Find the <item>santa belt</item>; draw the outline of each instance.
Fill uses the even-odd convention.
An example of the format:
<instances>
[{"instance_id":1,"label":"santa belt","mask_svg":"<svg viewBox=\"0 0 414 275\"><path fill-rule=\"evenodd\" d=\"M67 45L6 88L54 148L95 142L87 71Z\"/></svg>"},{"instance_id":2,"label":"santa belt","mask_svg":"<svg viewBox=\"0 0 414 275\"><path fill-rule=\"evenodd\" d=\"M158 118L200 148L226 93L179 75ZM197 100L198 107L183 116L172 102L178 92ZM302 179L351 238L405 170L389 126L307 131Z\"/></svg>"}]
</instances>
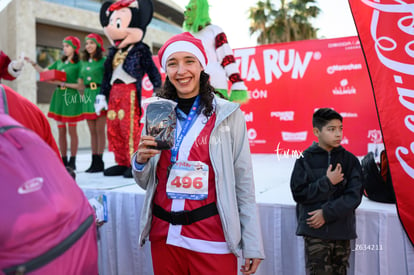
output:
<instances>
[{"instance_id":1,"label":"santa belt","mask_svg":"<svg viewBox=\"0 0 414 275\"><path fill-rule=\"evenodd\" d=\"M190 211L186 210L182 211L175 211L169 212L163 209L163 208L156 204L153 205L153 215L171 224L176 225L189 225L193 223L210 217L219 214L215 203L211 203Z\"/></svg>"}]
</instances>

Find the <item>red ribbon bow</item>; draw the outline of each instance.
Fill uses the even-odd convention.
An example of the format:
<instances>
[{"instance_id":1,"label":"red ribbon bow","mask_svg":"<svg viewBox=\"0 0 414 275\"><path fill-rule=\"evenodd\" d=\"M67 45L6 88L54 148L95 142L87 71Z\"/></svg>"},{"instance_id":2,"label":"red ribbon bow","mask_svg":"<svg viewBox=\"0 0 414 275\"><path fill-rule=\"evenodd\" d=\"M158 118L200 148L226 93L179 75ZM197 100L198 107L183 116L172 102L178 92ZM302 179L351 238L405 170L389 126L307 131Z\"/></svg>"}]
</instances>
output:
<instances>
[{"instance_id":1,"label":"red ribbon bow","mask_svg":"<svg viewBox=\"0 0 414 275\"><path fill-rule=\"evenodd\" d=\"M113 11L118 10L122 8L127 7L136 0L121 0L119 1L118 1L112 4L108 9L108 10L112 12Z\"/></svg>"}]
</instances>

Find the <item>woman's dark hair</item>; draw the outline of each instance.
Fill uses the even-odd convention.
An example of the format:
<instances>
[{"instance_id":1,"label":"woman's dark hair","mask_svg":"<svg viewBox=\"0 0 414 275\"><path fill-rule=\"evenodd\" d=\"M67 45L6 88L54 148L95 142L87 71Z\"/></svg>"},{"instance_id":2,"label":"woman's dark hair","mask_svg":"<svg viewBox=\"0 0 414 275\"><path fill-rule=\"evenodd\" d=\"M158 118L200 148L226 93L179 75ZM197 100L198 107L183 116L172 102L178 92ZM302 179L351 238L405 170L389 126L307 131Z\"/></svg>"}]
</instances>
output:
<instances>
[{"instance_id":1,"label":"woman's dark hair","mask_svg":"<svg viewBox=\"0 0 414 275\"><path fill-rule=\"evenodd\" d=\"M203 111L203 113L206 117L210 117L214 111L213 102L215 91L215 89L210 85L209 78L210 77L206 72L202 71L200 75L200 93L199 91L200 99L200 106ZM175 86L172 84L167 76L164 84L162 88L158 93L160 97L172 100L177 100L177 92Z\"/></svg>"},{"instance_id":2,"label":"woman's dark hair","mask_svg":"<svg viewBox=\"0 0 414 275\"><path fill-rule=\"evenodd\" d=\"M102 59L103 57L103 55L102 48L97 46L96 49L96 51L93 57L97 61ZM90 57L90 55L86 50L85 48L82 53L83 53L82 56L82 60L84 61L88 61Z\"/></svg>"},{"instance_id":3,"label":"woman's dark hair","mask_svg":"<svg viewBox=\"0 0 414 275\"><path fill-rule=\"evenodd\" d=\"M79 54L75 52L74 53L72 60L74 63L78 63L80 59ZM68 58L67 56L63 55L61 59L62 62L65 62Z\"/></svg>"}]
</instances>

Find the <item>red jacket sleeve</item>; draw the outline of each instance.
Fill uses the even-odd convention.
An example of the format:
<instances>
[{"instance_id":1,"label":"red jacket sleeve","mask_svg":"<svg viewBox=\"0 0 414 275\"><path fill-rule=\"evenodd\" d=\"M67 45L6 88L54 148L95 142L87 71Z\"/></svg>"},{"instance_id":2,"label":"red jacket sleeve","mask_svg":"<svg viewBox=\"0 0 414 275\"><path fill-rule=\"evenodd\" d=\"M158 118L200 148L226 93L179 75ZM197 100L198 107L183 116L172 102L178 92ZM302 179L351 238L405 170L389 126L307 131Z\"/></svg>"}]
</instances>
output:
<instances>
[{"instance_id":1,"label":"red jacket sleeve","mask_svg":"<svg viewBox=\"0 0 414 275\"><path fill-rule=\"evenodd\" d=\"M10 80L14 80L15 78L14 76L10 75L10 73L8 71L8 67L11 61L9 57L2 51L0 51L0 79Z\"/></svg>"},{"instance_id":2,"label":"red jacket sleeve","mask_svg":"<svg viewBox=\"0 0 414 275\"><path fill-rule=\"evenodd\" d=\"M60 153L57 145L52 133L50 125L46 117L40 109L34 104L30 101L13 90L5 85L2 86L5 88L7 98L7 102L10 116L20 123L24 126L34 131L55 151L60 159Z\"/></svg>"}]
</instances>

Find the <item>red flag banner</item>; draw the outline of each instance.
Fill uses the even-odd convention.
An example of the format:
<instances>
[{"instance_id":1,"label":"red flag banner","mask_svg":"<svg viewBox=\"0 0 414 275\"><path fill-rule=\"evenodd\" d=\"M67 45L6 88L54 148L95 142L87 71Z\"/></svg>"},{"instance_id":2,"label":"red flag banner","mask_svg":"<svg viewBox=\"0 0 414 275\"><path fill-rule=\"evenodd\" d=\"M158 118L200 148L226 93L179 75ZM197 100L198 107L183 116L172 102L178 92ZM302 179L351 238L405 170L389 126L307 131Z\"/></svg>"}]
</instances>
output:
<instances>
[{"instance_id":1,"label":"red flag banner","mask_svg":"<svg viewBox=\"0 0 414 275\"><path fill-rule=\"evenodd\" d=\"M349 0L350 5L367 64L372 85L384 143L389 161L391 174L396 196L399 216L403 226L410 240L414 245L414 113L414 5L413 0Z\"/></svg>"}]
</instances>

